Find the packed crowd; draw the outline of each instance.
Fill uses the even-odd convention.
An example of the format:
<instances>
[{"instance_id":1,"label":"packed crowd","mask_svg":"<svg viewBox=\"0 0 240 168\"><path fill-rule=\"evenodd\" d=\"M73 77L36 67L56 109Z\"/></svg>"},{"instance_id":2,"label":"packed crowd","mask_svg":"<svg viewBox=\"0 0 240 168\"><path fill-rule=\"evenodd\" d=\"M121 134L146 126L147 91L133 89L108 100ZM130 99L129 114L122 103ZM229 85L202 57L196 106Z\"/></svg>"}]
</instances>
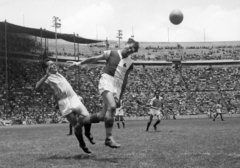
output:
<instances>
[{"instance_id":1,"label":"packed crowd","mask_svg":"<svg viewBox=\"0 0 240 168\"><path fill-rule=\"evenodd\" d=\"M153 97L153 93L157 89L161 91L161 95L164 99L164 113L177 114L201 114L206 113L209 109L214 110L214 106L220 98L224 103L225 112L231 111L236 113L240 113L239 104L240 90L239 86L240 82L239 77L239 73L240 69L236 66L213 66L206 66L192 67L190 66L177 69L171 66L146 67L140 66L136 66L130 75L126 90L123 96L123 100L126 108L126 116L144 116L148 115L148 107L149 99ZM13 117L24 120L25 119L40 120L58 113L54 106L54 99L48 88L44 88L41 93L34 91L35 83L44 75L38 62L13 60L9 61L8 80L8 89L6 89L6 74L4 61L1 61L0 66L1 83L0 84L0 118L8 118ZM70 70L66 71L66 64L62 62L59 66L59 71L69 80L75 91L83 97L86 106L91 114L101 110L102 101L97 91L98 82L102 69L102 65L87 66L81 69ZM147 104L137 104L133 96L137 96L141 102L145 102Z\"/></svg>"}]
</instances>

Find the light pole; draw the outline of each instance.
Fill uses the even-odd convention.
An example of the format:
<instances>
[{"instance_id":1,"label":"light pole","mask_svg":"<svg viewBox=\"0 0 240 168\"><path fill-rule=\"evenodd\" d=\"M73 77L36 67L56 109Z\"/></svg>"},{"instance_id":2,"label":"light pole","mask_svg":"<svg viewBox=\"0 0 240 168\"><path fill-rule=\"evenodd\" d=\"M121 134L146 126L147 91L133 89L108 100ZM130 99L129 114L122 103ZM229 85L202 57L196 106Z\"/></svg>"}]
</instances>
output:
<instances>
[{"instance_id":1,"label":"light pole","mask_svg":"<svg viewBox=\"0 0 240 168\"><path fill-rule=\"evenodd\" d=\"M122 30L118 30L117 38L119 39L119 49L120 47L120 39L122 39Z\"/></svg>"},{"instance_id":2,"label":"light pole","mask_svg":"<svg viewBox=\"0 0 240 168\"><path fill-rule=\"evenodd\" d=\"M60 24L61 21L58 17L54 16L53 17L53 26L51 27L55 27L55 40L56 54L56 63L58 63L57 46L57 28L60 28L61 26L61 22Z\"/></svg>"}]
</instances>

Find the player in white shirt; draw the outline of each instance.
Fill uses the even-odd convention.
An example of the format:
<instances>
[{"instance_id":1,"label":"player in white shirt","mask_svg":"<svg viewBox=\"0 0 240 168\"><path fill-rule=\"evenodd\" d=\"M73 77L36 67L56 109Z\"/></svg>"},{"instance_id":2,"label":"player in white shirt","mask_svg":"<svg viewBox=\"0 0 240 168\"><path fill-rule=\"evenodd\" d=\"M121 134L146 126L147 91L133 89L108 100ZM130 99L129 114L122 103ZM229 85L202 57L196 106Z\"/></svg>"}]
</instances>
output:
<instances>
[{"instance_id":1,"label":"player in white shirt","mask_svg":"<svg viewBox=\"0 0 240 168\"><path fill-rule=\"evenodd\" d=\"M224 121L222 114L221 107L222 109L222 106L220 102L218 103L217 103L215 107L216 109L216 114L214 116L213 121L215 121L215 120L219 114L220 116L222 121Z\"/></svg>"},{"instance_id":2,"label":"player in white shirt","mask_svg":"<svg viewBox=\"0 0 240 168\"><path fill-rule=\"evenodd\" d=\"M46 84L50 86L54 93L55 101L58 102L58 106L60 113L61 111L62 116L65 116L70 123L75 127L74 132L75 130L75 135L79 142L79 146L83 149L84 152L90 154L91 152L87 146L84 140L82 133L82 127L77 126L78 119L77 115L80 117L88 117L89 113L85 106L82 103L73 89L69 82L58 72L58 68L54 62L50 59L45 59L42 63L42 67L45 73L44 77L37 82L35 88L38 91L40 91L42 87ZM87 124L85 127L85 134L86 136L92 144L96 144L95 143L92 136L90 132L91 126L91 124Z\"/></svg>"},{"instance_id":3,"label":"player in white shirt","mask_svg":"<svg viewBox=\"0 0 240 168\"><path fill-rule=\"evenodd\" d=\"M155 124L153 126L155 131L157 130L157 126L161 121L161 117L162 113L161 111L163 108L163 98L158 95L160 94L159 91L157 91L155 92L155 96L152 100L151 98L150 107L150 114L149 112L150 116L149 121L148 120L146 131L150 130L149 129L149 127L151 124L153 117L154 116L156 115L157 116L157 120Z\"/></svg>"},{"instance_id":4,"label":"player in white shirt","mask_svg":"<svg viewBox=\"0 0 240 168\"><path fill-rule=\"evenodd\" d=\"M123 128L125 128L124 115L124 107L122 99L120 102L120 108L119 106L116 110L116 119L118 128L120 129L120 120L122 122Z\"/></svg>"}]
</instances>

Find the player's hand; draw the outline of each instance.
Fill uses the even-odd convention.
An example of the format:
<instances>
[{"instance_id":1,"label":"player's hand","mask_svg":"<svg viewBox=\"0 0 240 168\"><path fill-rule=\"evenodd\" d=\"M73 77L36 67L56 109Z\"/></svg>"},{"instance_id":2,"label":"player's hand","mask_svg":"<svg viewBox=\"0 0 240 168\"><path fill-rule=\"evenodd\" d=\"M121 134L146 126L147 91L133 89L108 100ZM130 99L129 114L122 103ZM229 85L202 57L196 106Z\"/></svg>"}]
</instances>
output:
<instances>
[{"instance_id":1,"label":"player's hand","mask_svg":"<svg viewBox=\"0 0 240 168\"><path fill-rule=\"evenodd\" d=\"M67 63L71 63L68 67L68 68L73 67L75 67L80 66L81 62L69 61L67 61Z\"/></svg>"},{"instance_id":2,"label":"player's hand","mask_svg":"<svg viewBox=\"0 0 240 168\"><path fill-rule=\"evenodd\" d=\"M46 70L46 75L49 77L51 75L50 68L49 66Z\"/></svg>"}]
</instances>

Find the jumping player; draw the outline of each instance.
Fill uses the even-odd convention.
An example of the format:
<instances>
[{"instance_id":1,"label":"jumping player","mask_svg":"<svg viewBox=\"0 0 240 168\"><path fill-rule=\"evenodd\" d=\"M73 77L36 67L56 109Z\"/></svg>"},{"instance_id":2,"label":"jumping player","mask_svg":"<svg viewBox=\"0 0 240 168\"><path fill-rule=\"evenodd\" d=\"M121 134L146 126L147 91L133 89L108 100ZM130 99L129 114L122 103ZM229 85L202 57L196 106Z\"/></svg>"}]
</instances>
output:
<instances>
[{"instance_id":1,"label":"jumping player","mask_svg":"<svg viewBox=\"0 0 240 168\"><path fill-rule=\"evenodd\" d=\"M58 71L58 69L56 65L53 61L49 59L45 59L42 63L42 67L45 73L44 77L37 82L35 88L38 92L44 85L44 84L48 84L53 91L54 92L54 96L56 100L58 103L58 107L62 115L66 117L69 122L75 127L75 135L79 142L79 146L83 149L84 152L90 154L91 152L87 146L84 140L82 133L82 127L77 126L77 116L75 115L79 115L84 117L88 117L89 113L85 106L82 104L77 95L70 84L69 83ZM90 132L91 127L91 123L85 125L85 134L86 136L92 144L96 144L95 143L92 136Z\"/></svg>"},{"instance_id":2,"label":"jumping player","mask_svg":"<svg viewBox=\"0 0 240 168\"><path fill-rule=\"evenodd\" d=\"M125 48L118 50L108 50L103 52L103 54L83 60L82 62L77 62L69 61L67 62L73 63L69 66L80 66L84 64L90 64L95 63L100 60L106 60L106 65L104 68L100 79L98 88L104 104L103 109L101 112L93 114L89 117L84 118L83 120L79 120L79 124L96 123L103 121L105 122L105 128L106 134L105 145L114 148L119 148L121 145L115 142L112 133L114 122L114 116L116 111L116 107L119 107L119 102L125 89L127 82L128 75L131 69L133 69L133 64L131 58L128 56L138 51L139 47L139 43L130 38L127 42Z\"/></svg>"},{"instance_id":3,"label":"jumping player","mask_svg":"<svg viewBox=\"0 0 240 168\"><path fill-rule=\"evenodd\" d=\"M150 109L150 116L149 120L147 124L146 133L149 129L149 125L150 126L154 115L158 116L157 117L157 120L155 124L153 126L155 131L157 130L157 126L161 121L161 111L163 108L163 98L158 95L160 94L159 91L155 91L155 96L152 100L151 98L150 106L151 104Z\"/></svg>"},{"instance_id":4,"label":"jumping player","mask_svg":"<svg viewBox=\"0 0 240 168\"><path fill-rule=\"evenodd\" d=\"M220 102L218 104L217 102L215 109L216 107L216 114L214 116L213 121L215 121L215 120L219 114L220 116L222 121L224 121L222 114L221 107L222 109L222 106Z\"/></svg>"},{"instance_id":5,"label":"jumping player","mask_svg":"<svg viewBox=\"0 0 240 168\"><path fill-rule=\"evenodd\" d=\"M124 120L125 122L124 117L124 107L122 99L120 102L120 107L116 109L116 119L118 128L120 129L120 120L122 122L123 128L125 128L125 124Z\"/></svg>"}]
</instances>

